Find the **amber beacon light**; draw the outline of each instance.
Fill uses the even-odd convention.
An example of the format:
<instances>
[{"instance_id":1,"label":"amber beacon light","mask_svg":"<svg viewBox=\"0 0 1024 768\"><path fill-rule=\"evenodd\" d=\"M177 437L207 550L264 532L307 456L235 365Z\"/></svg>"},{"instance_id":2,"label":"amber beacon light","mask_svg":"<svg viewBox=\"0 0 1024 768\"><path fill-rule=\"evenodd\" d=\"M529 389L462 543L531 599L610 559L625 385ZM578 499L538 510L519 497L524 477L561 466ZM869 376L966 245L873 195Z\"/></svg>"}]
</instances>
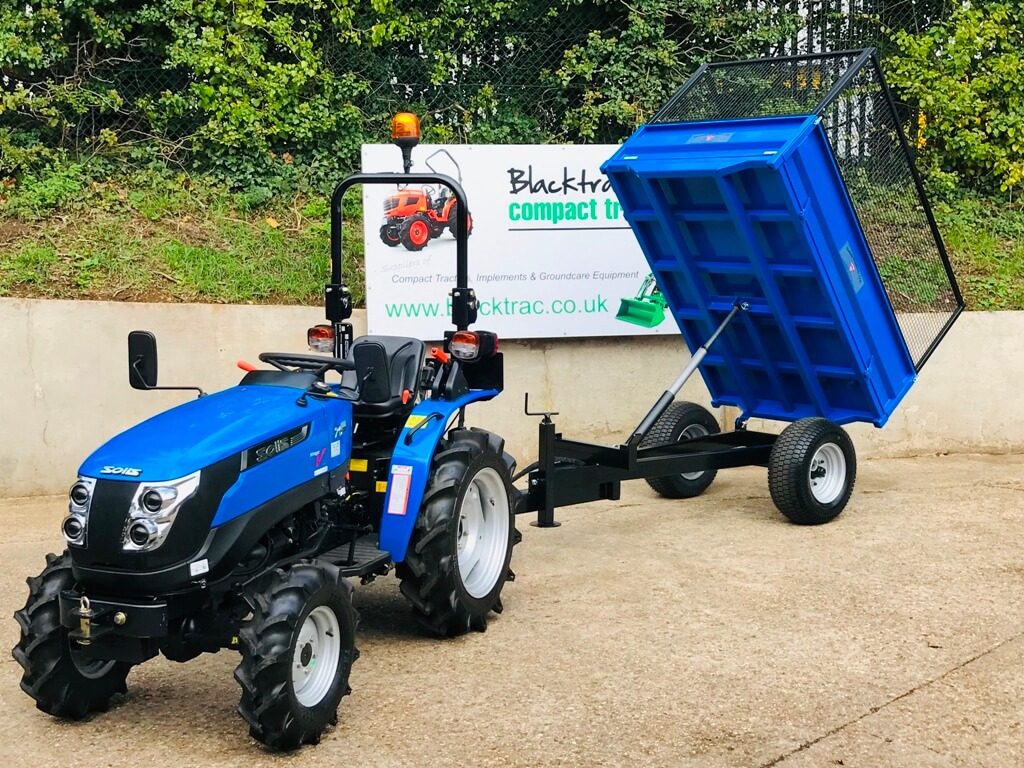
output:
<instances>
[{"instance_id":1,"label":"amber beacon light","mask_svg":"<svg viewBox=\"0 0 1024 768\"><path fill-rule=\"evenodd\" d=\"M421 134L419 118L415 114L406 112L401 112L394 115L391 124L391 133L393 142L402 150L404 169L406 173L410 172L412 163L411 156L411 151L419 142Z\"/></svg>"}]
</instances>

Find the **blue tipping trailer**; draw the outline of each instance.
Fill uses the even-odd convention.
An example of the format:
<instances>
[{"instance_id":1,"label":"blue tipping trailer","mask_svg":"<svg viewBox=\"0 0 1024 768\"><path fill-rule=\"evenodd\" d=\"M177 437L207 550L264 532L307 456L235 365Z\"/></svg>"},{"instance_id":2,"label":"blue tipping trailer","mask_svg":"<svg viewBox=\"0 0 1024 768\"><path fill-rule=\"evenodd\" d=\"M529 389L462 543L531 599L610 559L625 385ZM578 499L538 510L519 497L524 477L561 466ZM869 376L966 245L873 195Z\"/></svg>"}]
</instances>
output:
<instances>
[{"instance_id":1,"label":"blue tipping trailer","mask_svg":"<svg viewBox=\"0 0 1024 768\"><path fill-rule=\"evenodd\" d=\"M563 438L546 412L539 428L539 460L530 470L530 483L519 504L519 511L538 511L538 526L554 526L554 508L597 499L618 499L620 481L643 478L662 496L682 499L703 493L720 469L750 464L766 466L772 499L785 516L798 524L820 524L836 518L848 502L856 474L856 455L842 424L860 421L882 427L911 387L921 369L962 310L964 305L901 126L907 117L896 108L873 49L702 65L647 126L640 127L603 166L648 262L663 299L692 354L684 368L622 445L602 446ZM699 369L716 406L731 405L741 410L733 431L721 433L717 419L697 404L674 401L686 380ZM778 435L746 429L751 417L792 422Z\"/></svg>"}]
</instances>

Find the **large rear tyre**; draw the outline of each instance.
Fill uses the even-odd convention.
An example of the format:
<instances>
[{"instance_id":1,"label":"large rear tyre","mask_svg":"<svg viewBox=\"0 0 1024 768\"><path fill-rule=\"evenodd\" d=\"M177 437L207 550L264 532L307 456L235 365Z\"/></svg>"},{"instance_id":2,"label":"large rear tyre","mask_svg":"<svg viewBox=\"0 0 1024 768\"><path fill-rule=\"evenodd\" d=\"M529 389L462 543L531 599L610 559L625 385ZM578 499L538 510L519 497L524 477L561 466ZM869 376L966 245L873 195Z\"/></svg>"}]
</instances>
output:
<instances>
[{"instance_id":1,"label":"large rear tyre","mask_svg":"<svg viewBox=\"0 0 1024 768\"><path fill-rule=\"evenodd\" d=\"M51 554L46 555L46 566L39 576L27 579L29 594L26 605L14 615L21 629L19 640L12 653L24 671L20 687L35 700L37 708L53 716L74 720L82 719L92 712L106 711L114 695L126 692L126 677L132 665L122 662L91 659L85 656L60 622L59 596L62 591L73 589L75 585L69 553L59 556Z\"/></svg>"},{"instance_id":2,"label":"large rear tyre","mask_svg":"<svg viewBox=\"0 0 1024 768\"><path fill-rule=\"evenodd\" d=\"M348 581L339 577L336 567L313 561L275 570L260 581L251 596L253 607L252 619L239 631L241 659L234 676L243 690L238 711L249 724L251 736L274 751L294 750L305 744L318 743L324 730L337 722L337 711L341 698L351 691L348 682L352 663L358 656L355 646L356 614L352 606L352 588Z\"/></svg>"},{"instance_id":3,"label":"large rear tyre","mask_svg":"<svg viewBox=\"0 0 1024 768\"><path fill-rule=\"evenodd\" d=\"M457 238L457 227L458 207L457 203L453 203L449 210L448 217L448 227L452 236ZM471 213L467 218L467 236L471 235L473 230L473 221Z\"/></svg>"},{"instance_id":4,"label":"large rear tyre","mask_svg":"<svg viewBox=\"0 0 1024 768\"><path fill-rule=\"evenodd\" d=\"M838 425L824 418L817 417L802 419L786 427L773 445L769 460L768 472L769 488L773 501L779 510L792 522L801 525L816 525L829 522L841 513L850 498L856 477L856 457L854 447L847 433Z\"/></svg>"},{"instance_id":5,"label":"large rear tyre","mask_svg":"<svg viewBox=\"0 0 1024 768\"><path fill-rule=\"evenodd\" d=\"M429 219L421 214L416 214L403 221L400 230L400 241L408 251L418 251L427 245L431 237L431 227Z\"/></svg>"},{"instance_id":6,"label":"large rear tyre","mask_svg":"<svg viewBox=\"0 0 1024 768\"><path fill-rule=\"evenodd\" d=\"M720 429L717 421L709 411L701 406L691 402L681 401L672 404L658 420L641 443L641 447L676 443L686 440L719 433ZM714 469L648 479L646 483L661 496L674 499L691 498L700 495L711 485L718 473Z\"/></svg>"},{"instance_id":7,"label":"large rear tyre","mask_svg":"<svg viewBox=\"0 0 1024 768\"><path fill-rule=\"evenodd\" d=\"M421 625L433 635L451 637L473 630L484 631L489 611L502 612L500 594L505 583L515 577L509 567L513 547L521 538L515 527L511 477L516 462L503 451L504 441L500 436L478 429L459 429L451 431L435 453L431 475L405 560L398 568L402 592L411 603Z\"/></svg>"}]
</instances>

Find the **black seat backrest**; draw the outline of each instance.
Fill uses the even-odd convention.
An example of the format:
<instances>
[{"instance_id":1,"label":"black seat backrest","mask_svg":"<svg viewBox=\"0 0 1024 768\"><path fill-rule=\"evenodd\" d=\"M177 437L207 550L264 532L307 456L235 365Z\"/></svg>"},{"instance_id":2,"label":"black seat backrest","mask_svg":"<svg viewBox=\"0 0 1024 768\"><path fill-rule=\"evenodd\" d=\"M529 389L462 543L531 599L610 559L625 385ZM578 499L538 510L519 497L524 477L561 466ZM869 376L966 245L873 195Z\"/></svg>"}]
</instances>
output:
<instances>
[{"instance_id":1,"label":"black seat backrest","mask_svg":"<svg viewBox=\"0 0 1024 768\"><path fill-rule=\"evenodd\" d=\"M347 389L355 391L354 412L357 417L388 417L408 410L412 407L425 354L425 346L422 341L413 338L375 335L361 337L355 340L349 354L355 365L355 371L345 376L342 385ZM404 391L409 391L413 397L408 398L403 402Z\"/></svg>"}]
</instances>

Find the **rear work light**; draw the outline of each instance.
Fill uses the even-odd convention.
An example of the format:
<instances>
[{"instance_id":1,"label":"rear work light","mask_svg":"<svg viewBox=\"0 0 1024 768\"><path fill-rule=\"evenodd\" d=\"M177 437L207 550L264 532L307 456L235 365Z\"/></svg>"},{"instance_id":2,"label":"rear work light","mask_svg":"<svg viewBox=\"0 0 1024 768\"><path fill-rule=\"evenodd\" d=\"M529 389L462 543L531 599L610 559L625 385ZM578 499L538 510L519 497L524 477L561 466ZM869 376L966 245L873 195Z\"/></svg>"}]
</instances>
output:
<instances>
[{"instance_id":1,"label":"rear work light","mask_svg":"<svg viewBox=\"0 0 1024 768\"><path fill-rule=\"evenodd\" d=\"M464 361L473 361L485 357L493 356L498 350L499 344L497 335L491 332L483 331L458 331L452 335L449 344L449 351L455 357Z\"/></svg>"},{"instance_id":2,"label":"rear work light","mask_svg":"<svg viewBox=\"0 0 1024 768\"><path fill-rule=\"evenodd\" d=\"M307 341L309 349L316 352L329 353L334 353L334 331L332 326L321 324L309 328L307 332Z\"/></svg>"}]
</instances>

